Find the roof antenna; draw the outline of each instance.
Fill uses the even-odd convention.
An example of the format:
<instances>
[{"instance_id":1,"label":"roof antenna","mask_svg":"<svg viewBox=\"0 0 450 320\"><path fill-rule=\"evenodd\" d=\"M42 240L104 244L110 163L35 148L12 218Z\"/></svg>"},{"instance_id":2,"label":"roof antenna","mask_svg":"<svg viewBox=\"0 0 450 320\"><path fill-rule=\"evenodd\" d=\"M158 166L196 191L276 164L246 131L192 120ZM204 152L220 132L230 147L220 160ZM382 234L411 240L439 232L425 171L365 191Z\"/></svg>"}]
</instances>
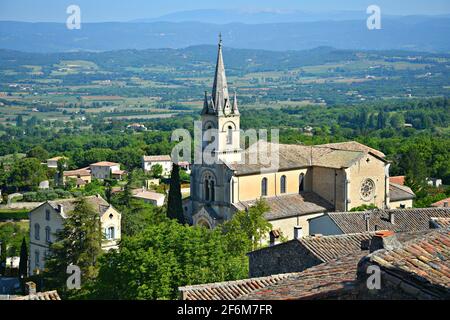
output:
<instances>
[{"instance_id":1,"label":"roof antenna","mask_svg":"<svg viewBox=\"0 0 450 320\"><path fill-rule=\"evenodd\" d=\"M220 31L219 36L219 46L223 45L222 44L222 34Z\"/></svg>"}]
</instances>

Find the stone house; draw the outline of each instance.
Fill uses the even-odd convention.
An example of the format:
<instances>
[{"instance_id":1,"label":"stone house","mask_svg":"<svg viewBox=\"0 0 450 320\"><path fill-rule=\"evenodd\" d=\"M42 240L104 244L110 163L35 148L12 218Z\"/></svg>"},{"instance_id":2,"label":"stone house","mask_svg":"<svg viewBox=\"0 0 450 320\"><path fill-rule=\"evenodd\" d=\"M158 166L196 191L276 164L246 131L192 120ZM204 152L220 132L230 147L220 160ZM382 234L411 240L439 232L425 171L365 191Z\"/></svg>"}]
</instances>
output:
<instances>
[{"instance_id":1,"label":"stone house","mask_svg":"<svg viewBox=\"0 0 450 320\"><path fill-rule=\"evenodd\" d=\"M36 270L43 270L45 267L45 261L50 249L50 244L56 240L56 232L62 229L68 213L74 209L76 199L63 199L65 200L47 201L29 212L29 218L30 233L29 256L29 275L35 274ZM105 200L99 196L86 197L87 202L100 214L101 225L106 239L101 243L104 250L117 249L121 236L121 214Z\"/></svg>"}]
</instances>

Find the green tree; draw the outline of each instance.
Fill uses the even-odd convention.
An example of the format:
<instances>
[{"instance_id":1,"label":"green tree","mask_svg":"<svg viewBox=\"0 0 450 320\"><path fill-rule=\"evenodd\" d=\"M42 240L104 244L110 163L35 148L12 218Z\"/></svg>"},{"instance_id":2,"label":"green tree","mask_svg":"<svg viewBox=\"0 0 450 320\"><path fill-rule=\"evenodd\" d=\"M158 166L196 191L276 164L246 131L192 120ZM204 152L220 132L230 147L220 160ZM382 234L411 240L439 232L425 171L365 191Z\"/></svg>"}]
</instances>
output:
<instances>
[{"instance_id":1,"label":"green tree","mask_svg":"<svg viewBox=\"0 0 450 320\"><path fill-rule=\"evenodd\" d=\"M103 238L99 213L95 209L85 198L80 198L76 200L73 211L67 213L67 218L65 219L63 229L56 233L57 240L50 247L50 254L48 260L47 258L45 277L50 285L59 289L63 294L67 292L65 285L67 276L66 271L67 267L72 264L80 267L82 284L95 278L97 274L97 261L102 252L101 243Z\"/></svg>"},{"instance_id":2,"label":"green tree","mask_svg":"<svg viewBox=\"0 0 450 320\"><path fill-rule=\"evenodd\" d=\"M23 119L22 115L18 115L16 119L16 126L18 127L22 127L24 122Z\"/></svg>"},{"instance_id":3,"label":"green tree","mask_svg":"<svg viewBox=\"0 0 450 320\"><path fill-rule=\"evenodd\" d=\"M46 162L49 156L49 153L41 146L37 146L27 152L27 157L31 158L35 158L40 160L42 162Z\"/></svg>"},{"instance_id":4,"label":"green tree","mask_svg":"<svg viewBox=\"0 0 450 320\"><path fill-rule=\"evenodd\" d=\"M108 299L176 299L178 295L178 286L232 280L248 277L248 260L245 254L237 256L227 251L228 246L222 232L218 230L210 230L200 227L191 227L166 218L165 221L147 226L145 231L134 237L125 237L122 242L120 251L110 252L101 257L98 277L90 285L91 290L87 298Z\"/></svg>"},{"instance_id":5,"label":"green tree","mask_svg":"<svg viewBox=\"0 0 450 320\"><path fill-rule=\"evenodd\" d=\"M38 186L40 182L47 179L47 173L45 168L38 159L34 158L24 158L17 161L14 165L9 176L8 183L9 185L18 189L29 189L34 188Z\"/></svg>"},{"instance_id":6,"label":"green tree","mask_svg":"<svg viewBox=\"0 0 450 320\"><path fill-rule=\"evenodd\" d=\"M156 164L151 167L151 176L154 178L161 178L161 176L163 172L163 168L161 164Z\"/></svg>"},{"instance_id":7,"label":"green tree","mask_svg":"<svg viewBox=\"0 0 450 320\"><path fill-rule=\"evenodd\" d=\"M234 251L237 253L245 254L247 252L255 250L260 247L273 227L264 217L264 216L270 209L264 199L260 199L255 204L247 210L238 212L234 215L232 219L219 226L227 237L227 242L230 246L228 251Z\"/></svg>"},{"instance_id":8,"label":"green tree","mask_svg":"<svg viewBox=\"0 0 450 320\"><path fill-rule=\"evenodd\" d=\"M183 211L182 202L181 186L180 181L179 171L179 167L177 164L173 164L172 173L171 173L169 193L168 195L167 214L170 219L176 219L181 224L185 224L185 219Z\"/></svg>"},{"instance_id":9,"label":"green tree","mask_svg":"<svg viewBox=\"0 0 450 320\"><path fill-rule=\"evenodd\" d=\"M19 277L21 282L22 292L24 292L24 281L25 279L28 275L28 251L25 236L22 241L20 253L19 272Z\"/></svg>"}]
</instances>

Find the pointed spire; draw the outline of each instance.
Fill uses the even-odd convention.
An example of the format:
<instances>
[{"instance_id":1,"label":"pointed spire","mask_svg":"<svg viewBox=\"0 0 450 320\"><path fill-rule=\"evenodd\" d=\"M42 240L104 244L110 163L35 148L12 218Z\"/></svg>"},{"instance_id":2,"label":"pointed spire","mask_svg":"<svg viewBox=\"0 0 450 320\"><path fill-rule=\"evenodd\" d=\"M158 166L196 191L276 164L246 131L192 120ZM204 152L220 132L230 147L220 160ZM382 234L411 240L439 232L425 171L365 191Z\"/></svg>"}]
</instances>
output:
<instances>
[{"instance_id":1,"label":"pointed spire","mask_svg":"<svg viewBox=\"0 0 450 320\"><path fill-rule=\"evenodd\" d=\"M203 108L201 114L203 115L208 113L209 106L208 101L208 94L206 90L205 93Z\"/></svg>"},{"instance_id":2,"label":"pointed spire","mask_svg":"<svg viewBox=\"0 0 450 320\"><path fill-rule=\"evenodd\" d=\"M234 98L232 110L232 113L236 115L239 115L238 105L237 98L237 94L235 90L234 94Z\"/></svg>"},{"instance_id":3,"label":"pointed spire","mask_svg":"<svg viewBox=\"0 0 450 320\"><path fill-rule=\"evenodd\" d=\"M222 38L221 34L219 35L218 54L214 82L213 86L212 97L216 111L220 114L223 114L225 108L230 107L230 102L224 65L222 53Z\"/></svg>"}]
</instances>

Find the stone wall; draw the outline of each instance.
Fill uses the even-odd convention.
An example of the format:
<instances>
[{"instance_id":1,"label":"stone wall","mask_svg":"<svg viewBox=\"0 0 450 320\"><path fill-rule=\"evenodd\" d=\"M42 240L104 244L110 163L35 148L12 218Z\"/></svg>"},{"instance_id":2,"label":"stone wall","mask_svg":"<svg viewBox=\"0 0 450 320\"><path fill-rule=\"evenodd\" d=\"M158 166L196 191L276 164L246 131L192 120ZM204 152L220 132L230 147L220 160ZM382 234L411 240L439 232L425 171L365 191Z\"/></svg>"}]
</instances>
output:
<instances>
[{"instance_id":1,"label":"stone wall","mask_svg":"<svg viewBox=\"0 0 450 320\"><path fill-rule=\"evenodd\" d=\"M249 259L249 277L259 277L292 272L300 272L310 267L320 264L321 262L318 258L312 255L310 251L303 247L298 240L293 240L288 242L248 253Z\"/></svg>"}]
</instances>

